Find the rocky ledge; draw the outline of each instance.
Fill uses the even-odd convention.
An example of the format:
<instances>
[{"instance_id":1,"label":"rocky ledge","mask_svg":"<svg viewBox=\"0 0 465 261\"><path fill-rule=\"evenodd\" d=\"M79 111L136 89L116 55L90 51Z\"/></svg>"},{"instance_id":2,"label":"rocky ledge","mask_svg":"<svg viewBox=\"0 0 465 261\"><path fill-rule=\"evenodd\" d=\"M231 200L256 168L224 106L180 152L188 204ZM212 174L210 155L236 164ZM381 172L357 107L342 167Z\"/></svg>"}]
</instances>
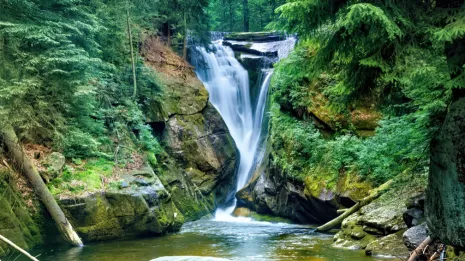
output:
<instances>
[{"instance_id":1,"label":"rocky ledge","mask_svg":"<svg viewBox=\"0 0 465 261\"><path fill-rule=\"evenodd\" d=\"M104 192L89 195L81 197L75 197L61 200L60 203L66 215L78 233L85 242L107 240L131 236L146 235L152 234L157 235L179 230L184 221L183 215L176 207L169 192L166 189L150 167L148 166L140 170L130 172L122 175L121 177L123 181L119 188L111 189Z\"/></svg>"}]
</instances>

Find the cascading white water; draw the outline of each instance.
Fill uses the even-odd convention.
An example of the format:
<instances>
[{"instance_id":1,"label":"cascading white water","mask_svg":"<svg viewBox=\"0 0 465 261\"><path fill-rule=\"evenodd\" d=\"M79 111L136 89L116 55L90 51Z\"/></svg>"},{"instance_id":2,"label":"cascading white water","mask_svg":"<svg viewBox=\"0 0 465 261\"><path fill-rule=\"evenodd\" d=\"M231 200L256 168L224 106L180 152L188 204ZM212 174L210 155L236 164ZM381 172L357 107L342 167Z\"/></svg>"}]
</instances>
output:
<instances>
[{"instance_id":1,"label":"cascading white water","mask_svg":"<svg viewBox=\"0 0 465 261\"><path fill-rule=\"evenodd\" d=\"M269 84L273 73L271 69L263 70L263 75L259 93L256 101L252 101L250 93L248 72L243 67L235 57L232 49L222 45L222 41L216 41L210 47L211 51L201 47L196 48L205 64L202 66L196 65L198 77L205 85L210 94L210 102L214 105L221 115L229 129L230 133L236 144L240 155L240 160L237 175L236 192L245 186L260 157L262 125L264 117ZM229 220L236 204L235 197L232 205L223 209L219 208L214 216L218 220ZM293 47L295 43L295 39L289 39L287 45L283 43L282 48L277 50L280 58L285 57Z\"/></svg>"}]
</instances>

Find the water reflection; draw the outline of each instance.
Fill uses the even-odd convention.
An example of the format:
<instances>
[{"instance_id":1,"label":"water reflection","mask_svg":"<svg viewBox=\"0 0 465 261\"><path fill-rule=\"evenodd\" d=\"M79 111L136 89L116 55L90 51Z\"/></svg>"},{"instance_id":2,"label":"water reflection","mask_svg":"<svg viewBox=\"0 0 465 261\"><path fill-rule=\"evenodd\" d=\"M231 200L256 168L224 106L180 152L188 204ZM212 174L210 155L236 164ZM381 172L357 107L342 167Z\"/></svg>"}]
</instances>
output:
<instances>
[{"instance_id":1,"label":"water reflection","mask_svg":"<svg viewBox=\"0 0 465 261\"><path fill-rule=\"evenodd\" d=\"M249 222L243 223L229 222L199 221L185 224L180 233L161 237L132 240L117 241L86 245L82 248L74 248L57 251L49 251L45 250L37 251L34 255L41 254L40 261L148 261L156 257L177 255L194 256L208 256L228 258L235 261L249 260L256 261L283 261L287 260L304 261L343 261L347 260L362 261L389 260L366 257L362 251L355 251L331 248L332 236L314 233L311 227L286 224L274 224L263 222ZM18 260L28 260L23 258Z\"/></svg>"}]
</instances>

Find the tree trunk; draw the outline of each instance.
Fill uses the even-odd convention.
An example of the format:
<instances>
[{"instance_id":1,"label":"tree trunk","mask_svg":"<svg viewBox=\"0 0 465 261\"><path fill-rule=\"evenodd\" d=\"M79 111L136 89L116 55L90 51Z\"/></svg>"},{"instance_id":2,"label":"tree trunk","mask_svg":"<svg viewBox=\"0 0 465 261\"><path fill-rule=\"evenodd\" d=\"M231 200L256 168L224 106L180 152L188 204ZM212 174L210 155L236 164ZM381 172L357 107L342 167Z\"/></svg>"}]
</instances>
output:
<instances>
[{"instance_id":1,"label":"tree trunk","mask_svg":"<svg viewBox=\"0 0 465 261\"><path fill-rule=\"evenodd\" d=\"M15 244L11 241L4 237L5 236L0 235L0 240L4 242L14 248L21 253L30 259L34 261L40 261L34 257L24 250Z\"/></svg>"},{"instance_id":2,"label":"tree trunk","mask_svg":"<svg viewBox=\"0 0 465 261\"><path fill-rule=\"evenodd\" d=\"M81 240L69 222L58 204L46 186L37 170L31 161L26 155L20 143L12 126L4 126L0 133L3 137L3 140L11 155L22 169L22 171L29 181L35 192L39 197L56 223L65 240L71 244L77 246L82 246L83 244Z\"/></svg>"},{"instance_id":3,"label":"tree trunk","mask_svg":"<svg viewBox=\"0 0 465 261\"><path fill-rule=\"evenodd\" d=\"M273 21L273 19L275 15L275 9L277 8L276 5L276 0L270 0L271 9L270 16L270 21Z\"/></svg>"},{"instance_id":4,"label":"tree trunk","mask_svg":"<svg viewBox=\"0 0 465 261\"><path fill-rule=\"evenodd\" d=\"M250 28L249 21L249 7L248 0L243 0L243 10L244 28L244 32L249 32Z\"/></svg>"},{"instance_id":5,"label":"tree trunk","mask_svg":"<svg viewBox=\"0 0 465 261\"><path fill-rule=\"evenodd\" d=\"M366 197L352 207L348 209L342 214L336 218L321 226L316 229L317 232L325 232L330 230L335 227L340 225L343 221L346 218L357 211L364 206L368 204L374 200L380 197L385 191L385 190L389 188L392 183L392 180L389 180L389 181L385 183L378 188L374 190L372 194Z\"/></svg>"},{"instance_id":6,"label":"tree trunk","mask_svg":"<svg viewBox=\"0 0 465 261\"><path fill-rule=\"evenodd\" d=\"M167 26L167 43L168 47L171 47L171 31L170 24L168 21Z\"/></svg>"},{"instance_id":7,"label":"tree trunk","mask_svg":"<svg viewBox=\"0 0 465 261\"><path fill-rule=\"evenodd\" d=\"M184 60L187 60L187 42L188 36L187 19L187 13L185 12L184 11L183 16L184 30L183 47L183 56Z\"/></svg>"},{"instance_id":8,"label":"tree trunk","mask_svg":"<svg viewBox=\"0 0 465 261\"><path fill-rule=\"evenodd\" d=\"M136 71L134 53L133 47L132 32L130 24L129 8L127 8L127 26L130 49L131 57L132 68L133 76L133 94L132 96L135 101L137 94L137 88Z\"/></svg>"},{"instance_id":9,"label":"tree trunk","mask_svg":"<svg viewBox=\"0 0 465 261\"><path fill-rule=\"evenodd\" d=\"M231 32L235 31L234 30L233 26L234 22L233 9L233 5L232 1L235 1L233 0L229 0L229 31Z\"/></svg>"}]
</instances>

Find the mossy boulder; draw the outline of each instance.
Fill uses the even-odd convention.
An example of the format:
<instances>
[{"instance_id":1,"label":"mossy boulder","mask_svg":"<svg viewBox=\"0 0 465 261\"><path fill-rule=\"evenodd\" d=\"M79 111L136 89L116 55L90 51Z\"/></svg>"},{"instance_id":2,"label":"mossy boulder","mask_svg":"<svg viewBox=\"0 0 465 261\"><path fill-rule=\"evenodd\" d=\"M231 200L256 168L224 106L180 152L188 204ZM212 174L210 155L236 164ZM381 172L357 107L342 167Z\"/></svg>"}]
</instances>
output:
<instances>
[{"instance_id":1,"label":"mossy boulder","mask_svg":"<svg viewBox=\"0 0 465 261\"><path fill-rule=\"evenodd\" d=\"M398 233L388 235L372 242L367 245L365 252L367 255L378 256L405 257L409 257L409 252L407 248L404 244L402 240L402 235L399 231Z\"/></svg>"},{"instance_id":2,"label":"mossy boulder","mask_svg":"<svg viewBox=\"0 0 465 261\"><path fill-rule=\"evenodd\" d=\"M426 195L426 214L427 223L433 237L446 244L461 248L465 248L465 138L465 95L463 92L455 94L455 99L450 106L445 121L440 130L435 136L431 143L431 155L429 179Z\"/></svg>"},{"instance_id":3,"label":"mossy boulder","mask_svg":"<svg viewBox=\"0 0 465 261\"><path fill-rule=\"evenodd\" d=\"M140 235L159 235L179 230L184 220L182 213L178 210L171 199L171 195L165 188L159 179L148 166L140 170L130 172L122 175L122 178L128 182L130 186L123 188L113 188L102 193L98 193L85 196L65 199L61 200L60 203L70 221L85 242L107 240Z\"/></svg>"},{"instance_id":4,"label":"mossy boulder","mask_svg":"<svg viewBox=\"0 0 465 261\"><path fill-rule=\"evenodd\" d=\"M334 246L355 249L365 249L367 254L373 255L408 256L408 251L403 241L402 235L407 229L407 225L403 218L404 213L408 210L409 205L412 200L422 195L424 188L422 184L417 184L413 182L395 184L394 189L387 192L380 197L369 204L361 208L359 211L345 219L342 223L341 230L334 236Z\"/></svg>"}]
</instances>

